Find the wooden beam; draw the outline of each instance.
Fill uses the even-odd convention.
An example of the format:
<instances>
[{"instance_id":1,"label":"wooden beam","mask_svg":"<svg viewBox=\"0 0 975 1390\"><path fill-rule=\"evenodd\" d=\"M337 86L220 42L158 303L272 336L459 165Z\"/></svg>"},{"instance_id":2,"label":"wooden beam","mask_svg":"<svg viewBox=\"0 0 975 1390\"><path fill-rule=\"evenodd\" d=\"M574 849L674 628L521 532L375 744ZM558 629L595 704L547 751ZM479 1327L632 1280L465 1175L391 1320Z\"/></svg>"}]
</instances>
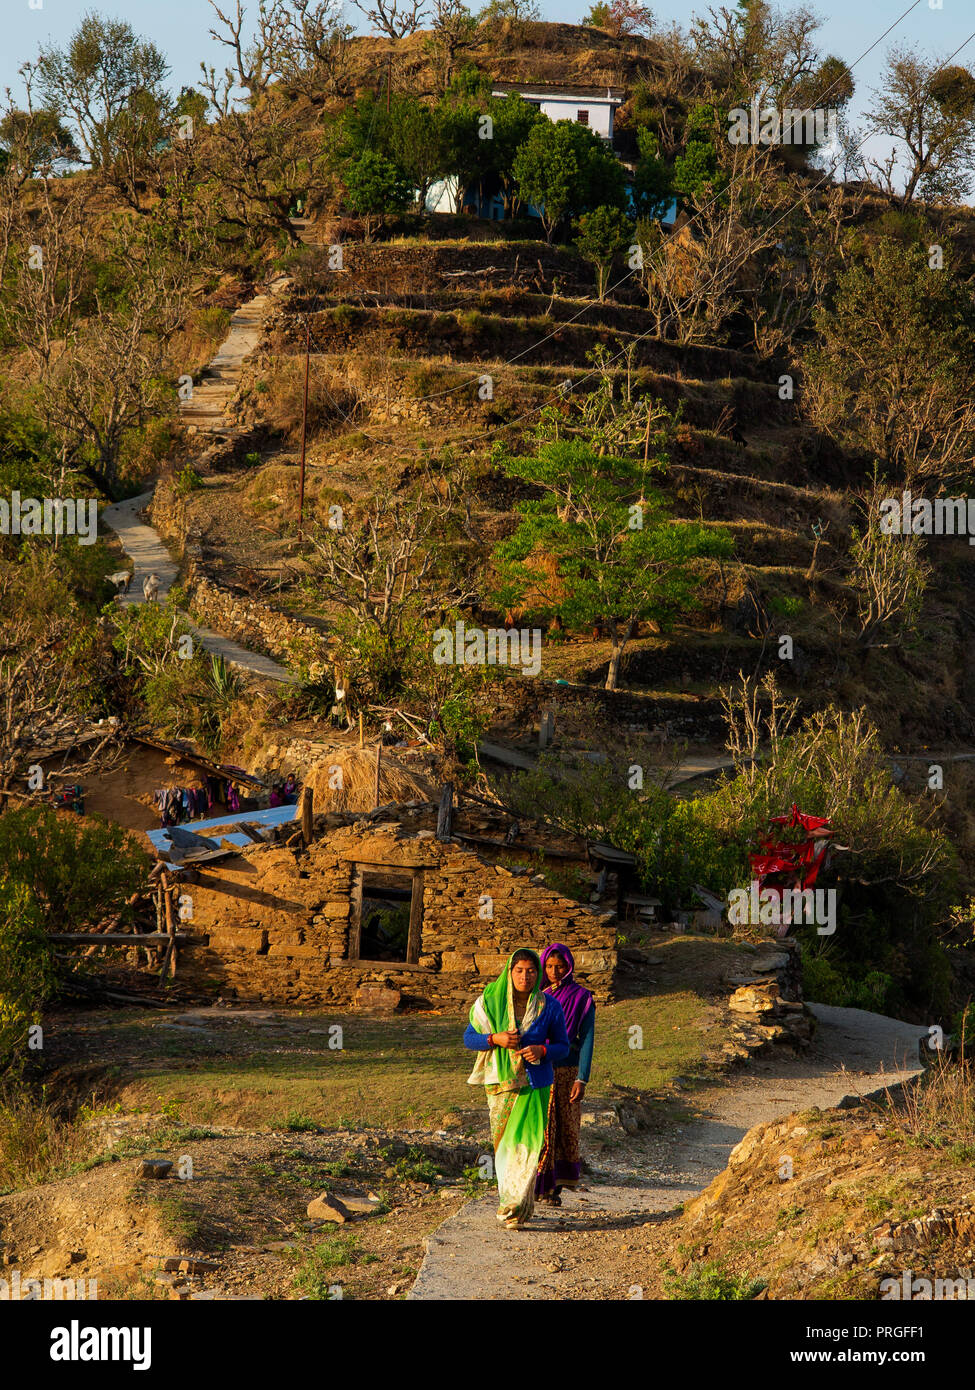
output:
<instances>
[{"instance_id":1,"label":"wooden beam","mask_svg":"<svg viewBox=\"0 0 975 1390\"><path fill-rule=\"evenodd\" d=\"M436 831L436 837L438 841L447 841L451 838L452 826L454 786L452 781L448 781L445 785L440 799Z\"/></svg>"},{"instance_id":2,"label":"wooden beam","mask_svg":"<svg viewBox=\"0 0 975 1390\"><path fill-rule=\"evenodd\" d=\"M358 960L361 946L363 886L363 874L360 868L353 868L353 882L350 897L350 933L348 954L349 960Z\"/></svg>"},{"instance_id":3,"label":"wooden beam","mask_svg":"<svg viewBox=\"0 0 975 1390\"><path fill-rule=\"evenodd\" d=\"M303 843L307 846L311 844L313 836L313 791L310 786L306 785L302 788L300 812L301 828Z\"/></svg>"},{"instance_id":4,"label":"wooden beam","mask_svg":"<svg viewBox=\"0 0 975 1390\"><path fill-rule=\"evenodd\" d=\"M205 943L209 937L181 932L117 933L78 932L72 933L50 932L46 934L49 940L59 943L83 945L118 945L129 946L160 945L174 940L183 945L192 945Z\"/></svg>"},{"instance_id":5,"label":"wooden beam","mask_svg":"<svg viewBox=\"0 0 975 1390\"><path fill-rule=\"evenodd\" d=\"M503 850L509 853L519 853L528 856L538 855L545 858L583 862L587 862L584 850L574 851L567 851L530 845L516 842L509 844L504 841L455 831L454 838L472 844Z\"/></svg>"},{"instance_id":6,"label":"wooden beam","mask_svg":"<svg viewBox=\"0 0 975 1390\"><path fill-rule=\"evenodd\" d=\"M420 872L413 875L407 948L407 962L413 964L418 963L421 947L423 908L424 874Z\"/></svg>"}]
</instances>

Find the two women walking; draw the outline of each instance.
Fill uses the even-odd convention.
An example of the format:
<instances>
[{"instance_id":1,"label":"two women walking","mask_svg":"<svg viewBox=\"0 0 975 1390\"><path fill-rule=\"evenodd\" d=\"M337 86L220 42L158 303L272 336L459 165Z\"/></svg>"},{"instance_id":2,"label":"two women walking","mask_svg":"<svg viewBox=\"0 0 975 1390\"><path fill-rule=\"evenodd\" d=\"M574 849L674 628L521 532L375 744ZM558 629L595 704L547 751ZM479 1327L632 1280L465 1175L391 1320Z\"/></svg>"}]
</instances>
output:
<instances>
[{"instance_id":1,"label":"two women walking","mask_svg":"<svg viewBox=\"0 0 975 1390\"><path fill-rule=\"evenodd\" d=\"M464 1037L465 1046L479 1053L468 1082L486 1086L499 1194L498 1220L509 1229L521 1228L532 1216L536 1197L559 1204L561 1188L579 1183L579 1128L582 1095L591 1064L594 1008L591 994L572 980L574 963L569 949L555 942L540 956L527 947L514 951L500 975L475 1001Z\"/></svg>"}]
</instances>

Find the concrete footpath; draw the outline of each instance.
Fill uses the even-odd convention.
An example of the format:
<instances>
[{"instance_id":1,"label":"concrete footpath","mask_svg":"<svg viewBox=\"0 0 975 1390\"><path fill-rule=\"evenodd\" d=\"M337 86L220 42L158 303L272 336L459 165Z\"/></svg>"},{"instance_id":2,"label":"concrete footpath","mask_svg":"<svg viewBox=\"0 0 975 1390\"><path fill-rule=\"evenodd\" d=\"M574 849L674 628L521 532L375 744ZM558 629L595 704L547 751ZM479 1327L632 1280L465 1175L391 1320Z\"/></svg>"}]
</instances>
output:
<instances>
[{"instance_id":1,"label":"concrete footpath","mask_svg":"<svg viewBox=\"0 0 975 1390\"><path fill-rule=\"evenodd\" d=\"M596 1160L586 1189L564 1194L561 1209L540 1207L528 1228L511 1233L498 1226L496 1192L466 1204L427 1238L425 1256L409 1298L415 1300L559 1300L570 1286L577 1298L580 1280L588 1298L619 1297L612 1289L612 1271L571 1272L561 1267L574 1242L589 1232L618 1230L621 1236L692 1198L726 1167L729 1153L751 1127L804 1109L833 1107L849 1094L863 1095L919 1072L918 1044L923 1028L862 1010L809 1004L819 1023L813 1044L802 1058L756 1059L721 1084L688 1094L684 1104L694 1111L692 1118L664 1132L638 1135Z\"/></svg>"}]
</instances>

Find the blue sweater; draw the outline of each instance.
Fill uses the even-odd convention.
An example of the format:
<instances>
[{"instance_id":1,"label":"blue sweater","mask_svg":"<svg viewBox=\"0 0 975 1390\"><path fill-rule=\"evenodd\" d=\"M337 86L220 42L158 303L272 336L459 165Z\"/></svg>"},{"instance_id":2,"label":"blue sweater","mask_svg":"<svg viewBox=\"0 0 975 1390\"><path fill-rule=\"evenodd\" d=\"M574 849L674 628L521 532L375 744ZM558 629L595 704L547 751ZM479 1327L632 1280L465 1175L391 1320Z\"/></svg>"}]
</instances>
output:
<instances>
[{"instance_id":1,"label":"blue sweater","mask_svg":"<svg viewBox=\"0 0 975 1390\"><path fill-rule=\"evenodd\" d=\"M527 1030L521 1031L522 1046L546 1046L548 1051L539 1064L524 1063L530 1087L539 1088L551 1085L554 1080L554 1066L563 1064L569 1056L570 1048L561 1004L545 995L545 1006L539 1016ZM464 1044L470 1050L489 1051L488 1034L479 1034L469 1022L464 1035Z\"/></svg>"},{"instance_id":2,"label":"blue sweater","mask_svg":"<svg viewBox=\"0 0 975 1390\"><path fill-rule=\"evenodd\" d=\"M590 1006L579 1027L576 1038L572 1041L569 1056L563 1065L577 1070L577 1078L580 1082L588 1083L590 1079L591 1067L594 1048L594 1032L595 1006Z\"/></svg>"}]
</instances>

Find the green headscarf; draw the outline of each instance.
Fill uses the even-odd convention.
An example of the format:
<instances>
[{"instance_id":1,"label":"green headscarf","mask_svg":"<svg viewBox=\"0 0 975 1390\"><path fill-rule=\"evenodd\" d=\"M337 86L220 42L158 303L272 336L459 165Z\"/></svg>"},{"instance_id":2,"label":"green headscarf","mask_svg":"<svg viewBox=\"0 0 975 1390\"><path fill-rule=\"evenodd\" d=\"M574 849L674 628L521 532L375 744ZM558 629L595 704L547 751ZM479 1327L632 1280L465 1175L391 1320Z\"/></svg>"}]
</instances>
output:
<instances>
[{"instance_id":1,"label":"green headscarf","mask_svg":"<svg viewBox=\"0 0 975 1390\"><path fill-rule=\"evenodd\" d=\"M520 947L513 951L497 979L487 985L470 1010L469 1021L478 1032L486 1034L515 1030L514 1003L511 970L515 956L525 953L531 956L536 968L536 982L529 996L519 1030L524 1032L538 1017L545 1005L540 958L532 948ZM478 1054L469 1084L493 1084L526 1086L528 1082L523 1058L513 1056L508 1048L493 1047Z\"/></svg>"}]
</instances>

